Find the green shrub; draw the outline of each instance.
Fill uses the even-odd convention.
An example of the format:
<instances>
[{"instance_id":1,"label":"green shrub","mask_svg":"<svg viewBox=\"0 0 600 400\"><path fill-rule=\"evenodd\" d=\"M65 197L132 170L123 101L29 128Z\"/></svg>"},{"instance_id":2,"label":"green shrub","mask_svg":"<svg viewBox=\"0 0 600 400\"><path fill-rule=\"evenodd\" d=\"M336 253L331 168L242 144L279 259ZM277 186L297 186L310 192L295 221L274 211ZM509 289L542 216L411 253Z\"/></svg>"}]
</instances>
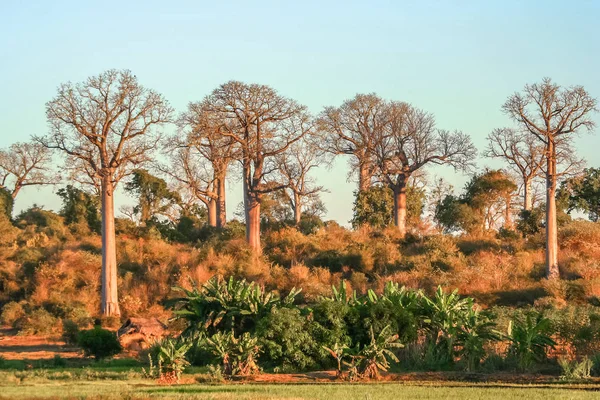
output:
<instances>
[{"instance_id":1,"label":"green shrub","mask_svg":"<svg viewBox=\"0 0 600 400\"><path fill-rule=\"evenodd\" d=\"M262 352L261 361L270 367L280 366L283 371L304 370L314 367L317 363L315 359L320 351L320 347L316 342L309 328L309 322L306 317L301 315L300 309L295 308L274 309L258 323L256 332Z\"/></svg>"},{"instance_id":2,"label":"green shrub","mask_svg":"<svg viewBox=\"0 0 600 400\"><path fill-rule=\"evenodd\" d=\"M111 357L119 353L122 349L115 333L105 329L103 329L99 326L95 326L93 329L80 331L78 337L77 341L80 347L83 349L86 356L92 356L97 360L99 360Z\"/></svg>"},{"instance_id":3,"label":"green shrub","mask_svg":"<svg viewBox=\"0 0 600 400\"><path fill-rule=\"evenodd\" d=\"M15 322L25 316L25 311L22 305L19 303L13 301L3 305L2 312L0 316L0 323L7 325L14 326Z\"/></svg>"}]
</instances>

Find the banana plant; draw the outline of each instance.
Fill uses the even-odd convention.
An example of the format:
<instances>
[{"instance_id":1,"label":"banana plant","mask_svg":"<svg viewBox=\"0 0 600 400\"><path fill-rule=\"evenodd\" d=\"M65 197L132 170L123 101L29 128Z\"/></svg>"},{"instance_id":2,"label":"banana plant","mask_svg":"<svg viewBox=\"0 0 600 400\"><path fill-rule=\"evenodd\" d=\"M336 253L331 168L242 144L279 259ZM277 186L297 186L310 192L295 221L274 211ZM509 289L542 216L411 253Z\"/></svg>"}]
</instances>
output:
<instances>
[{"instance_id":1,"label":"banana plant","mask_svg":"<svg viewBox=\"0 0 600 400\"><path fill-rule=\"evenodd\" d=\"M551 321L540 313L528 313L525 320L519 319L515 319L509 323L508 332L508 338L511 344L508 350L509 355L517 357L519 369L526 370L533 364L544 360L547 356L547 351L555 346L556 342L551 338L552 328Z\"/></svg>"},{"instance_id":2,"label":"banana plant","mask_svg":"<svg viewBox=\"0 0 600 400\"><path fill-rule=\"evenodd\" d=\"M243 279L238 281L232 277L226 280L216 276L208 280L200 289L193 281L191 290L176 286L174 290L183 294L183 296L170 301L169 305L173 308L175 317L186 320L188 324L187 328L184 332L184 336L191 336L198 332L206 332L211 334L223 329L232 330L237 334L251 330L255 322L276 307L289 307L293 305L295 298L301 291L293 288L283 301L275 291L266 291L254 282L250 283Z\"/></svg>"}]
</instances>

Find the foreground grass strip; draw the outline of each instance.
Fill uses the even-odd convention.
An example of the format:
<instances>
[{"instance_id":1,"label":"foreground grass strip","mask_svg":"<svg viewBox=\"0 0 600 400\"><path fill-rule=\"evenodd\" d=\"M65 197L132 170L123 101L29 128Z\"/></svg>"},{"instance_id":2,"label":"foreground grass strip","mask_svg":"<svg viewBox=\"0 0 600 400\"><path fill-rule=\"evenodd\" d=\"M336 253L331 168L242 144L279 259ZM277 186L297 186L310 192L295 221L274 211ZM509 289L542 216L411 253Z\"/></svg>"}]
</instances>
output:
<instances>
[{"instance_id":1,"label":"foreground grass strip","mask_svg":"<svg viewBox=\"0 0 600 400\"><path fill-rule=\"evenodd\" d=\"M139 380L135 381L51 382L11 385L4 381L0 389L0 399L161 399L185 400L190 399L213 399L218 400L239 399L246 400L269 399L283 399L287 400L304 399L330 400L334 398L370 400L375 399L389 400L398 399L514 399L540 400L559 399L595 399L600 397L599 387L586 386L580 389L559 387L555 388L542 388L525 386L517 387L495 387L483 385L477 385L458 387L443 386L442 382L437 386L416 386L404 384L311 384L300 385L248 384L159 386L151 382Z\"/></svg>"}]
</instances>

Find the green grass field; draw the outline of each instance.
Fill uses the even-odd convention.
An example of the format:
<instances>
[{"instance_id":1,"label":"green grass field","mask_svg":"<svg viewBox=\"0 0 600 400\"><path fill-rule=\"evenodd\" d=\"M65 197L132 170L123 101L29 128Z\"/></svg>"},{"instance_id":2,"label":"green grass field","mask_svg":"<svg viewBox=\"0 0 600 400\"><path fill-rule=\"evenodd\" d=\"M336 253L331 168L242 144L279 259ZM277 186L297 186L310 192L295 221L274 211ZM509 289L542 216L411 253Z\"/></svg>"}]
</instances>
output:
<instances>
[{"instance_id":1,"label":"green grass field","mask_svg":"<svg viewBox=\"0 0 600 400\"><path fill-rule=\"evenodd\" d=\"M600 397L599 387L571 386L545 387L523 386L509 386L503 387L488 385L443 384L429 383L423 385L390 383L386 384L294 384L290 385L258 384L239 384L217 385L197 384L169 386L160 386L149 381L140 379L124 381L64 381L58 382L46 381L21 383L4 381L0 383L0 399L167 399L277 399L315 399L330 400L369 399L523 399L531 400L570 399L596 399Z\"/></svg>"}]
</instances>

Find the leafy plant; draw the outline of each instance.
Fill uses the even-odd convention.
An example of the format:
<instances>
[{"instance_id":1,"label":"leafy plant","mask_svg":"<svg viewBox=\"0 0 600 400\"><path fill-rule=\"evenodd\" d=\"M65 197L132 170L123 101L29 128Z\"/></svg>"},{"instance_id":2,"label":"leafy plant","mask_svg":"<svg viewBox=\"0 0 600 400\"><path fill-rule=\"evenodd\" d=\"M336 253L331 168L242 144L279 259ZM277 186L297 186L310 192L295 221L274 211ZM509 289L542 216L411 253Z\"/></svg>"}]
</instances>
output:
<instances>
[{"instance_id":1,"label":"leafy plant","mask_svg":"<svg viewBox=\"0 0 600 400\"><path fill-rule=\"evenodd\" d=\"M183 293L184 297L173 299L169 304L174 310L175 317L186 320L188 326L183 333L184 336L191 336L198 332L205 332L212 334L224 330L232 330L235 334L239 334L252 331L257 321L270 312L273 308L291 306L300 290L292 289L288 295L282 300L276 292L263 290L260 286L253 282L249 283L245 279L237 280L232 277L226 281L216 276L207 281L200 289L192 281L192 289L188 290L180 287L174 287L175 290Z\"/></svg>"},{"instance_id":2,"label":"leafy plant","mask_svg":"<svg viewBox=\"0 0 600 400\"><path fill-rule=\"evenodd\" d=\"M116 334L99 326L95 326L93 329L80 331L78 335L78 339L77 341L79 345L83 349L86 356L93 356L97 361L105 358L111 357L119 353L122 349L122 348L117 338Z\"/></svg>"},{"instance_id":3,"label":"leafy plant","mask_svg":"<svg viewBox=\"0 0 600 400\"><path fill-rule=\"evenodd\" d=\"M173 378L178 382L182 373L190 364L186 358L187 353L193 345L192 341L182 340L178 340L171 338L166 338L158 343L158 353L157 357L160 367L160 376L168 379Z\"/></svg>"},{"instance_id":4,"label":"leafy plant","mask_svg":"<svg viewBox=\"0 0 600 400\"><path fill-rule=\"evenodd\" d=\"M366 346L361 349L357 347L346 351L347 355L351 358L351 362L345 364L350 367L349 376L352 381L355 374L359 377L369 379L374 379L379 377L379 371L387 371L390 366L389 358L398 363L398 359L391 349L404 347L398 340L398 334L390 334L389 327L385 327L376 337L371 328L371 342Z\"/></svg>"},{"instance_id":5,"label":"leafy plant","mask_svg":"<svg viewBox=\"0 0 600 400\"><path fill-rule=\"evenodd\" d=\"M546 358L548 349L554 347L556 343L550 336L552 332L551 321L539 313L527 313L525 320L517 318L509 323L508 334L508 338L511 343L508 352L510 356L514 356L517 360L520 369L525 370L529 368L536 362L540 362Z\"/></svg>"},{"instance_id":6,"label":"leafy plant","mask_svg":"<svg viewBox=\"0 0 600 400\"><path fill-rule=\"evenodd\" d=\"M558 362L562 370L561 379L569 381L589 379L591 377L591 373L593 366L593 362L590 358L586 357L579 361L575 360L571 361L563 358L559 359Z\"/></svg>"},{"instance_id":7,"label":"leafy plant","mask_svg":"<svg viewBox=\"0 0 600 400\"><path fill-rule=\"evenodd\" d=\"M344 345L340 345L336 342L335 345L330 348L325 346L322 347L331 355L335 359L337 364L336 373L337 378L341 377L342 373L342 363L344 358L347 354L348 346Z\"/></svg>"},{"instance_id":8,"label":"leafy plant","mask_svg":"<svg viewBox=\"0 0 600 400\"><path fill-rule=\"evenodd\" d=\"M486 352L484 346L486 342L500 340L500 334L495 330L496 324L492 320L490 315L477 309L473 308L468 311L464 317L463 323L457 333L456 343L459 347L459 354L465 363L467 371L473 371L479 366L481 359L485 356Z\"/></svg>"},{"instance_id":9,"label":"leafy plant","mask_svg":"<svg viewBox=\"0 0 600 400\"><path fill-rule=\"evenodd\" d=\"M259 369L256 361L259 353L258 339L252 336L248 333L243 333L240 337L236 338L232 332L227 333L217 333L211 337L206 339L206 344L211 351L218 357L223 367L223 374L228 376L237 375L248 375L258 373Z\"/></svg>"}]
</instances>

